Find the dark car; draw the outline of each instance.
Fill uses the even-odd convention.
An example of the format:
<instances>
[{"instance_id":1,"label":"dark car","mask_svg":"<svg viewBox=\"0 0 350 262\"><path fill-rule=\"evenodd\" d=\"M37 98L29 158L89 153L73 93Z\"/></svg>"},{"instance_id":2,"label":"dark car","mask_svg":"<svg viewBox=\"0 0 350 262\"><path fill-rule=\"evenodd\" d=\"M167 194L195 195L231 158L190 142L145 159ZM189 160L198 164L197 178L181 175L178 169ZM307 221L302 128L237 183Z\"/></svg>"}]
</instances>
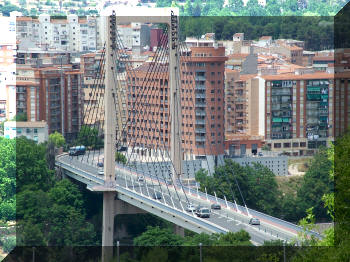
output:
<instances>
[{"instance_id":1,"label":"dark car","mask_svg":"<svg viewBox=\"0 0 350 262\"><path fill-rule=\"evenodd\" d=\"M162 198L161 193L155 191L152 196L152 198L157 200Z\"/></svg>"},{"instance_id":2,"label":"dark car","mask_svg":"<svg viewBox=\"0 0 350 262\"><path fill-rule=\"evenodd\" d=\"M249 222L249 224L254 225L260 225L260 220L257 218L251 218Z\"/></svg>"},{"instance_id":3,"label":"dark car","mask_svg":"<svg viewBox=\"0 0 350 262\"><path fill-rule=\"evenodd\" d=\"M195 209L195 213L197 213L201 208L205 208L202 206L198 205Z\"/></svg>"},{"instance_id":4,"label":"dark car","mask_svg":"<svg viewBox=\"0 0 350 262\"><path fill-rule=\"evenodd\" d=\"M221 210L219 209L221 209L221 205L218 203L214 203L211 205L211 209Z\"/></svg>"},{"instance_id":5,"label":"dark car","mask_svg":"<svg viewBox=\"0 0 350 262\"><path fill-rule=\"evenodd\" d=\"M101 161L97 163L97 166L100 167L104 167L104 165L103 161Z\"/></svg>"}]
</instances>

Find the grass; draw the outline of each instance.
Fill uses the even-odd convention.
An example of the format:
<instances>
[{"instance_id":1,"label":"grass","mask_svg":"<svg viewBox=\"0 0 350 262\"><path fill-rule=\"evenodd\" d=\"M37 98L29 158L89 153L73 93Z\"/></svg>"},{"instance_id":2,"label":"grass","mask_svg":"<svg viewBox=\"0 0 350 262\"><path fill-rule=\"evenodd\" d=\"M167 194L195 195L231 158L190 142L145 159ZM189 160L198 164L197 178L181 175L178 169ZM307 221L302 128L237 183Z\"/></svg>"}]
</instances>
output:
<instances>
[{"instance_id":1,"label":"grass","mask_svg":"<svg viewBox=\"0 0 350 262\"><path fill-rule=\"evenodd\" d=\"M297 168L299 172L306 172L308 170L310 161L310 157L306 157L308 158L289 159L288 160L288 166L293 165L297 165Z\"/></svg>"},{"instance_id":2,"label":"grass","mask_svg":"<svg viewBox=\"0 0 350 262\"><path fill-rule=\"evenodd\" d=\"M296 195L298 189L303 179L303 177L301 176L292 176L288 177L278 176L276 178L278 186L281 191L286 194L291 194Z\"/></svg>"}]
</instances>

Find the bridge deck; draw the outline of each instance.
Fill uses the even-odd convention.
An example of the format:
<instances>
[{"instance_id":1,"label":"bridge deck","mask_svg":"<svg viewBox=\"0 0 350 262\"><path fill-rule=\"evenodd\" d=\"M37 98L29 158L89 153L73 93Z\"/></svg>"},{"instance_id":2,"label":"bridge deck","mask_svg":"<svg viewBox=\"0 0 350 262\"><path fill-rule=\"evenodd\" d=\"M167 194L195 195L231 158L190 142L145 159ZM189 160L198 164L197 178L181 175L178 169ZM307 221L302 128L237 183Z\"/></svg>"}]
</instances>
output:
<instances>
[{"instance_id":1,"label":"bridge deck","mask_svg":"<svg viewBox=\"0 0 350 262\"><path fill-rule=\"evenodd\" d=\"M60 155L56 161L56 165L62 168L67 175L86 184L89 189L95 191L114 191L118 193L118 198L142 209L195 232L220 233L224 233L229 231L236 232L242 229L246 231L250 234L252 242L257 245L261 245L264 241L271 240L281 239L289 242L296 239L298 232L302 232L302 228L296 225L248 208L243 207L216 197L198 191L184 186L174 185L167 185L165 180L156 176L142 173L145 177L145 183L141 183L137 182L137 176L142 174L126 167L120 165L116 165L116 181L110 184L106 184L103 176L98 175L97 160L92 161L92 163L81 157L71 157L67 155ZM189 200L191 204L200 205L208 207L217 201L221 204L222 210L212 210L209 218L199 218L192 213L184 210ZM260 218L261 226L253 226L248 224L251 216ZM152 198L155 191L160 193L162 197L159 201ZM320 239L322 237L315 232L309 232Z\"/></svg>"}]
</instances>

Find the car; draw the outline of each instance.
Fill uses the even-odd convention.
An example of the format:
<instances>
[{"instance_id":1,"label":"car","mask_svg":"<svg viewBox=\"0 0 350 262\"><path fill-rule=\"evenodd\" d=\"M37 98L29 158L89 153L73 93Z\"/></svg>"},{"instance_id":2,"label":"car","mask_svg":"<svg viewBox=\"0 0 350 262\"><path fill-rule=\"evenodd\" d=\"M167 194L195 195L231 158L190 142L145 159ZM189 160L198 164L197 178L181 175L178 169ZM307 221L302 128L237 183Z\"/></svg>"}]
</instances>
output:
<instances>
[{"instance_id":1,"label":"car","mask_svg":"<svg viewBox=\"0 0 350 262\"><path fill-rule=\"evenodd\" d=\"M189 212L193 212L197 209L196 208L193 204L189 204L187 205L185 210Z\"/></svg>"},{"instance_id":2,"label":"car","mask_svg":"<svg viewBox=\"0 0 350 262\"><path fill-rule=\"evenodd\" d=\"M199 205L195 208L195 211L196 213L199 212L200 209L205 208L203 206Z\"/></svg>"},{"instance_id":3,"label":"car","mask_svg":"<svg viewBox=\"0 0 350 262\"><path fill-rule=\"evenodd\" d=\"M250 225L260 225L260 220L257 218L251 218L249 222Z\"/></svg>"},{"instance_id":4,"label":"car","mask_svg":"<svg viewBox=\"0 0 350 262\"><path fill-rule=\"evenodd\" d=\"M205 218L205 217L209 218L210 216L210 210L207 208L202 208L196 212L196 214L198 217Z\"/></svg>"},{"instance_id":5,"label":"car","mask_svg":"<svg viewBox=\"0 0 350 262\"><path fill-rule=\"evenodd\" d=\"M98 175L104 175L104 169L103 168L99 168L98 171Z\"/></svg>"},{"instance_id":6,"label":"car","mask_svg":"<svg viewBox=\"0 0 350 262\"><path fill-rule=\"evenodd\" d=\"M259 151L258 156L263 156L263 154L264 153L260 152Z\"/></svg>"},{"instance_id":7,"label":"car","mask_svg":"<svg viewBox=\"0 0 350 262\"><path fill-rule=\"evenodd\" d=\"M155 191L154 192L152 196L152 198L157 200L162 198L161 194L159 192Z\"/></svg>"},{"instance_id":8,"label":"car","mask_svg":"<svg viewBox=\"0 0 350 262\"><path fill-rule=\"evenodd\" d=\"M104 163L101 161L97 163L97 166L100 167L104 167Z\"/></svg>"},{"instance_id":9,"label":"car","mask_svg":"<svg viewBox=\"0 0 350 262\"><path fill-rule=\"evenodd\" d=\"M137 181L140 182L144 182L145 179L144 176L140 175L142 176L138 176Z\"/></svg>"},{"instance_id":10,"label":"car","mask_svg":"<svg viewBox=\"0 0 350 262\"><path fill-rule=\"evenodd\" d=\"M211 209L221 210L219 209L221 209L221 205L218 203L214 203L211 205Z\"/></svg>"}]
</instances>

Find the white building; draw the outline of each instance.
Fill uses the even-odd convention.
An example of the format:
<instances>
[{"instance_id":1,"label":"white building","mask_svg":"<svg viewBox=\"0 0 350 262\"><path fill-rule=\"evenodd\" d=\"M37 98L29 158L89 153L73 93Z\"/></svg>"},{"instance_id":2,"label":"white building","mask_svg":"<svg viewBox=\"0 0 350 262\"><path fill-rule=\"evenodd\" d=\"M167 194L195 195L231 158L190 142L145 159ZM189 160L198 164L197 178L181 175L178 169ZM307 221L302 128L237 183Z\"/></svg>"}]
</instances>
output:
<instances>
[{"instance_id":1,"label":"white building","mask_svg":"<svg viewBox=\"0 0 350 262\"><path fill-rule=\"evenodd\" d=\"M99 48L98 41L99 29L97 25L97 18L93 16L88 16L85 18L80 18L74 14L67 15L67 19L53 19L47 14L40 14L37 20L30 17L17 17L16 21L17 37L19 41L26 39L30 39L37 47L48 49L65 50L75 52L94 51Z\"/></svg>"},{"instance_id":2,"label":"white building","mask_svg":"<svg viewBox=\"0 0 350 262\"><path fill-rule=\"evenodd\" d=\"M44 121L32 122L22 122L8 121L4 123L4 137L7 138L12 139L16 137L24 136L29 139L33 140L37 143L42 143L48 140L49 135L48 134L48 127L46 122Z\"/></svg>"}]
</instances>

